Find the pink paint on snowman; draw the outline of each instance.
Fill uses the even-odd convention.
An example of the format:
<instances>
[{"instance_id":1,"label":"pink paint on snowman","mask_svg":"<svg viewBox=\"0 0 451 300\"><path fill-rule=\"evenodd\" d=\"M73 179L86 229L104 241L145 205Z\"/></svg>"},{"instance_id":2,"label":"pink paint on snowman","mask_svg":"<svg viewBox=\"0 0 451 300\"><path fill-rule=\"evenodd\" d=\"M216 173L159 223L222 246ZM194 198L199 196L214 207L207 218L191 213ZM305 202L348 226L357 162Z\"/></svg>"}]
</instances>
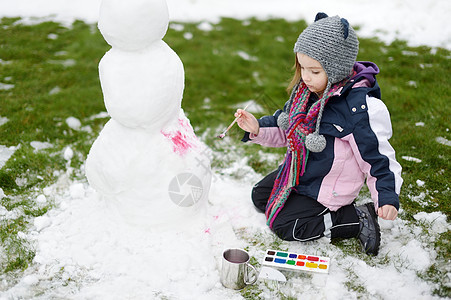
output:
<instances>
[{"instance_id":1,"label":"pink paint on snowman","mask_svg":"<svg viewBox=\"0 0 451 300\"><path fill-rule=\"evenodd\" d=\"M178 121L179 128L176 130L169 130L167 131L161 130L161 133L173 143L173 151L181 156L185 155L191 148L196 148L199 141L194 132L194 131L189 122L186 118L179 118Z\"/></svg>"}]
</instances>

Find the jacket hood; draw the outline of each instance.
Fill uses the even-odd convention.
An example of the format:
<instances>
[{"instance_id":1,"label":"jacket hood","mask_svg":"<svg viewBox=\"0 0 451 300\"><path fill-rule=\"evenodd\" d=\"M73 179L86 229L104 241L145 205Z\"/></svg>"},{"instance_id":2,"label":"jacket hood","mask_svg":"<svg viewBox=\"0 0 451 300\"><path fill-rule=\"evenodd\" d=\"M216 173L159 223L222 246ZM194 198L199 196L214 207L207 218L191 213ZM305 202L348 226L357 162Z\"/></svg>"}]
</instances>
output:
<instances>
[{"instance_id":1,"label":"jacket hood","mask_svg":"<svg viewBox=\"0 0 451 300\"><path fill-rule=\"evenodd\" d=\"M379 73L379 69L378 67L375 63L366 61L356 61L354 65L354 69L357 73L352 79L364 78L368 80L370 83L372 87L376 81L375 76Z\"/></svg>"}]
</instances>

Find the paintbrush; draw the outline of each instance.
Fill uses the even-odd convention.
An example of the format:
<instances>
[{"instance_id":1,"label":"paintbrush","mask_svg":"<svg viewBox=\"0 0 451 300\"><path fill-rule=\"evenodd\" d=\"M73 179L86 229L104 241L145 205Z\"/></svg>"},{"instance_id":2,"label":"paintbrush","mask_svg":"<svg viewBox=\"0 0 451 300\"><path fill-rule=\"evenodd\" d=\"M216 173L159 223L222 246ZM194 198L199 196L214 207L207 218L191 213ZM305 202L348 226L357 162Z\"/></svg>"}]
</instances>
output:
<instances>
[{"instance_id":1,"label":"paintbrush","mask_svg":"<svg viewBox=\"0 0 451 300\"><path fill-rule=\"evenodd\" d=\"M233 121L224 131L223 133L217 136L217 137L222 139L223 138L224 138L226 134L229 130L237 121L241 116L241 114L239 114ZM244 111L248 108L251 103L251 102L247 104L242 110Z\"/></svg>"}]
</instances>

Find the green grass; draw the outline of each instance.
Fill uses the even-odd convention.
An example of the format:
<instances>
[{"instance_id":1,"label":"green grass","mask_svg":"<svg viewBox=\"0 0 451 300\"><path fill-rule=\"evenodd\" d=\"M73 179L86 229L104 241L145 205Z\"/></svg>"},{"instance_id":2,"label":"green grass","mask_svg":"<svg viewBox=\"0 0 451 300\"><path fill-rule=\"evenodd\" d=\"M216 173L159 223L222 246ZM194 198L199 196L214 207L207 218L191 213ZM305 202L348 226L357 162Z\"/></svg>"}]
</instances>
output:
<instances>
[{"instance_id":1,"label":"green grass","mask_svg":"<svg viewBox=\"0 0 451 300\"><path fill-rule=\"evenodd\" d=\"M19 237L18 233L27 231L34 219L52 208L52 204L37 205L35 199L45 187L55 182L59 175L67 170L67 162L63 157L64 148L71 147L75 153L70 165L76 170L80 169L93 142L107 118L89 118L105 110L98 74L98 63L109 47L95 26L76 21L69 29L51 21L30 26L21 24L19 19L3 18L0 23L0 83L15 85L9 90L0 89L0 117L7 117L9 121L0 127L0 145L20 147L0 171L0 186L6 195L0 203L8 211L19 211L17 218L0 218L0 235L4 257L0 264L0 274L9 274L26 269L35 255L27 242ZM182 105L196 131L215 153L213 164L219 171L234 161L237 151L250 158L247 164L263 175L273 169L276 164L267 162L264 157L265 152L282 157L285 149L268 149L253 145L243 146L239 140L243 133L235 126L229 133L230 140L217 140L216 135L232 121L235 107L250 98L265 109L261 115L271 114L288 100L285 88L292 74L291 68L294 60L293 45L299 33L306 25L305 21L291 22L278 19L263 21L252 19L244 21L225 18L210 31L200 31L195 24L181 24L185 27L181 32L170 28L164 39L180 57L184 64L186 85ZM450 140L451 91L449 83L451 72L450 52L444 49L432 49L428 47L409 47L402 40L386 45L375 39L361 39L359 60L370 60L379 65L381 71L378 80L382 90L382 98L390 110L394 134L391 142L403 167L404 184L401 195L402 218L415 223L413 215L421 211L441 211L450 217L450 147L436 142L436 136ZM443 270L434 264L423 278L438 284L436 292L440 296L450 295L449 288L438 274L443 275ZM441 234L435 245L440 261L450 261L450 233ZM92 130L73 130L64 121L69 117L77 117L84 127ZM29 144L33 141L52 143L52 148L36 151ZM336 245L346 250L357 245L338 241ZM242 294L249 299L259 294L250 288ZM245 60L238 55L239 50L248 54L256 60ZM421 163L405 160L403 156L419 158ZM192 33L193 39L183 38L186 32ZM423 192L422 202L414 199ZM423 186L416 184L417 179L426 182ZM72 176L83 176L82 172L74 172ZM424 122L425 126L416 126L416 122ZM253 245L258 245L260 241L252 239ZM58 93L49 93L57 87ZM349 282L349 289L356 288ZM274 239L270 244L281 242Z\"/></svg>"}]
</instances>

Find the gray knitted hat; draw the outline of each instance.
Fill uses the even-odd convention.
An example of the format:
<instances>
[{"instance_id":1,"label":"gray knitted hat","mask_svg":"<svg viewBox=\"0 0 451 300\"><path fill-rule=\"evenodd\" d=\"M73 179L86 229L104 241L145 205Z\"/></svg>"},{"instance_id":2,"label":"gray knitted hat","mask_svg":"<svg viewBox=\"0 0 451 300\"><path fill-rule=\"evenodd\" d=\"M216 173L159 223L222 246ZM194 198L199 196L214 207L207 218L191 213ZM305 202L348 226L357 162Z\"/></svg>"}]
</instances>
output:
<instances>
[{"instance_id":1,"label":"gray knitted hat","mask_svg":"<svg viewBox=\"0 0 451 300\"><path fill-rule=\"evenodd\" d=\"M318 13L315 18L315 22L306 28L299 36L294 47L294 52L304 54L316 60L321 64L327 75L328 81L326 88L321 99L321 106L318 114L315 132L306 137L305 145L311 152L320 152L324 150L326 143L324 136L319 135L319 129L325 103L325 98L333 83L339 82L348 77L351 73L358 53L359 43L355 32L346 19L341 18L338 16L329 17L324 13Z\"/></svg>"},{"instance_id":2,"label":"gray knitted hat","mask_svg":"<svg viewBox=\"0 0 451 300\"><path fill-rule=\"evenodd\" d=\"M315 22L306 28L299 36L294 47L294 52L298 53L302 53L320 62L328 77L328 81L333 84L342 80L350 75L358 53L359 47L359 43L355 32L346 19L341 18L338 16L329 17L324 13L318 13L315 18Z\"/></svg>"}]
</instances>

